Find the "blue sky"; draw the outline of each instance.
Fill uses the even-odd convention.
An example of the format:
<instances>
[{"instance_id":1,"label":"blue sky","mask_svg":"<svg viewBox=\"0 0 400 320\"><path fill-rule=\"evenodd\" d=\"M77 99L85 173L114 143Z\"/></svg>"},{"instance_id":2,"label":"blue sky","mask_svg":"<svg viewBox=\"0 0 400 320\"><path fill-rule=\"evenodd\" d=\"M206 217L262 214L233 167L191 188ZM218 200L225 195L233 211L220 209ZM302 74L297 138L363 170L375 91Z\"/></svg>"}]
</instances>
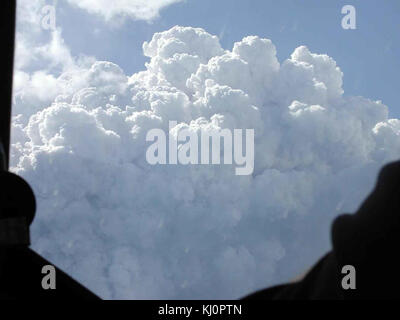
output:
<instances>
[{"instance_id":1,"label":"blue sky","mask_svg":"<svg viewBox=\"0 0 400 320\"><path fill-rule=\"evenodd\" d=\"M246 35L256 35L271 39L277 48L279 61L286 59L297 46L307 45L312 52L325 53L334 58L344 73L344 89L346 95L360 95L376 100L382 100L390 109L390 117L400 117L400 107L396 100L400 87L398 77L400 49L399 37L400 33L400 2L392 0L379 1L375 0L331 1L311 0L303 1L293 0L271 1L204 0L200 1L186 0L163 9L158 18L151 22L128 20L118 26L105 22L101 17L89 14L85 11L60 3L57 12L57 24L62 27L64 40L74 55L82 53L92 55L101 60L106 60L114 62L121 66L125 72L132 73L144 69L144 62L148 60L142 54L142 43L151 39L154 32L164 31L175 25L202 27L207 31L220 37L220 42L225 49L231 49L234 42L239 41ZM341 8L347 4L353 4L357 11L357 30L344 30L341 26Z\"/></svg>"}]
</instances>

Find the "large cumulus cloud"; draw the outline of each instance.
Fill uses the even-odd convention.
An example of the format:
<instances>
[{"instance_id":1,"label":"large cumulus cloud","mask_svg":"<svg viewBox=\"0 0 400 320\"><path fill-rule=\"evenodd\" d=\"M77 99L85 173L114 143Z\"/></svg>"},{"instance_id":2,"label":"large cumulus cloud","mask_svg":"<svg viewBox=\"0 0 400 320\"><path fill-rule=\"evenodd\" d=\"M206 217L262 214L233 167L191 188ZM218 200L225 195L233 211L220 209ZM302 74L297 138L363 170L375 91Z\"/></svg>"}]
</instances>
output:
<instances>
[{"instance_id":1,"label":"large cumulus cloud","mask_svg":"<svg viewBox=\"0 0 400 320\"><path fill-rule=\"evenodd\" d=\"M297 48L289 58L281 63L276 59L276 48L270 40L251 35L234 44L232 51L221 48L218 38L201 29L178 26L155 35L143 45L143 53L150 58L144 70L128 77L116 64L101 61L64 73L52 81L49 104L33 103L21 91L16 93L13 124L12 170L23 176L32 184L39 202L38 214L33 226L33 247L104 298L236 298L255 289L287 280L301 272L329 247L329 223L336 214L347 210L352 211L370 190L379 166L400 156L400 120L388 118L388 108L380 102L344 95L342 87L343 74L332 58L324 54L311 53L305 46ZM146 132L154 127L168 130L169 120L178 120L178 125L195 131L246 128L255 129L255 170L251 176L236 176L231 165L199 165L195 166L169 165L151 166L146 161ZM177 134L177 128L172 128L171 135Z\"/></svg>"}]
</instances>

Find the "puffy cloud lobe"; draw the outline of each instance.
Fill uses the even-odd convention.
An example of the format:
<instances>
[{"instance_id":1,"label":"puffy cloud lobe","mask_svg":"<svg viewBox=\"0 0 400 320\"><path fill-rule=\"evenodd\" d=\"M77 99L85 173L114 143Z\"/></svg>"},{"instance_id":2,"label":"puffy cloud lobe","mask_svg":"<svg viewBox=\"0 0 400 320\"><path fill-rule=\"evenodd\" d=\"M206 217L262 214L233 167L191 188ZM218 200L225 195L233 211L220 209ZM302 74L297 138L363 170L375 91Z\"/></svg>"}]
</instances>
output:
<instances>
[{"instance_id":1,"label":"puffy cloud lobe","mask_svg":"<svg viewBox=\"0 0 400 320\"><path fill-rule=\"evenodd\" d=\"M400 155L400 128L398 119L388 119L387 107L381 103L358 97L343 97L342 73L331 57L312 53L305 47L297 48L288 60L278 63L276 49L270 40L249 36L234 45L232 51L222 49L217 39L200 28L178 27L157 34L142 46L150 60L145 69L129 77L114 63L98 61L89 67L77 68L47 82L49 90L36 93L52 92L48 103L32 105L20 98L14 111L12 160L13 170L22 175L32 184L38 199L39 209L33 228L33 247L105 298L237 298L252 290L292 278L328 248L329 223L337 213L354 209L370 189L378 167ZM151 166L146 161L146 133L153 128L169 129L169 120L178 120L178 125L170 131L175 138L179 128L185 127L196 132L239 128L255 130L255 170L252 176L236 176L232 165L169 165Z\"/></svg>"},{"instance_id":2,"label":"puffy cloud lobe","mask_svg":"<svg viewBox=\"0 0 400 320\"><path fill-rule=\"evenodd\" d=\"M220 55L223 51L219 43L218 38L207 33L203 29L197 28L174 28L166 32L154 34L152 41L143 43L143 51L145 55L151 58L150 63L146 64L148 71L157 76L160 80L165 79L169 86L173 86L186 92L186 81L192 73L196 72L200 64L206 64L212 57Z\"/></svg>"}]
</instances>

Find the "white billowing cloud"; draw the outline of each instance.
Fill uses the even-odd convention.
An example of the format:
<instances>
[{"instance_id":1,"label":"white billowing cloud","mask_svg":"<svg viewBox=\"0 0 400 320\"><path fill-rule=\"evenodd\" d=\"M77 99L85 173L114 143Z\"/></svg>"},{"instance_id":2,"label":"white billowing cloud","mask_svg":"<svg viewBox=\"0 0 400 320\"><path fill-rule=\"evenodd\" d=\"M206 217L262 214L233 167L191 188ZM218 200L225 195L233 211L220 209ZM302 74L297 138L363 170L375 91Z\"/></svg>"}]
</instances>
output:
<instances>
[{"instance_id":1,"label":"white billowing cloud","mask_svg":"<svg viewBox=\"0 0 400 320\"><path fill-rule=\"evenodd\" d=\"M67 0L72 4L82 9L84 9L90 13L99 15L107 21L109 21L114 18L131 18L137 20L146 20L151 21L158 17L160 10L175 3L183 1L181 0Z\"/></svg>"},{"instance_id":2,"label":"white billowing cloud","mask_svg":"<svg viewBox=\"0 0 400 320\"><path fill-rule=\"evenodd\" d=\"M69 48L65 44L61 35L62 31L56 24L54 30L45 25L44 21L49 13L45 10L47 5L45 0L21 0L17 2L16 46L15 67L17 70L24 69L34 70L53 69L59 69L64 70L74 65L74 59L71 55Z\"/></svg>"},{"instance_id":3,"label":"white billowing cloud","mask_svg":"<svg viewBox=\"0 0 400 320\"><path fill-rule=\"evenodd\" d=\"M20 120L25 119L25 121L33 114L42 109L44 105L50 104L59 94L64 94L68 91L74 90L73 83L80 82L78 75L82 66L89 66L95 61L93 57L82 56L78 57L73 57L62 36L62 30L59 26L54 29L45 28L43 22L48 13L45 9L48 4L45 0L19 0L17 4L16 43L14 70L14 81L13 85L14 99L14 103L13 110L14 114L23 114ZM70 74L76 74L72 78Z\"/></svg>"},{"instance_id":4,"label":"white billowing cloud","mask_svg":"<svg viewBox=\"0 0 400 320\"><path fill-rule=\"evenodd\" d=\"M39 72L30 77L33 89L38 82L45 86L40 90L22 89L13 120L12 170L25 177L34 188L38 201L38 211L32 230L34 248L104 298L237 298L253 290L290 279L303 271L329 248L329 223L334 216L345 211L353 211L372 187L378 167L400 156L400 127L398 119L388 119L388 109L381 102L343 95L341 70L330 56L312 53L304 46L296 49L290 58L281 63L277 60L275 47L271 41L254 36L245 38L228 50L222 49L217 38L200 29L179 26L157 34L143 45L144 54L150 58L145 70L128 77L115 63L98 61L87 67L81 67L52 78ZM255 130L255 170L252 176L235 176L234 166L224 165L149 165L146 161L146 133L153 128L168 129L169 120L177 120L179 125L170 131L175 136L178 127L188 127L195 132L239 128ZM17 74L19 85L28 79L24 74Z\"/></svg>"}]
</instances>

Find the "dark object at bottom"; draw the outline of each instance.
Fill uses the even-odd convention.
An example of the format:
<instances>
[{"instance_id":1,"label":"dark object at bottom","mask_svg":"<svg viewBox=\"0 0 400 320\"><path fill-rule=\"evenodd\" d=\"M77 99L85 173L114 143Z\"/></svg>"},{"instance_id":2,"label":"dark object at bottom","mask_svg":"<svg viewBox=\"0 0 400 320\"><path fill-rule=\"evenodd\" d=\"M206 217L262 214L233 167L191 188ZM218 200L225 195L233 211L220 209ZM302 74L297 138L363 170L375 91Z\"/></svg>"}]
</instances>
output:
<instances>
[{"instance_id":1,"label":"dark object at bottom","mask_svg":"<svg viewBox=\"0 0 400 320\"><path fill-rule=\"evenodd\" d=\"M30 243L29 226L34 219L36 204L33 192L29 185L20 177L8 171L0 171L0 223L0 299L79 299L90 300L99 298L63 272L55 267L49 262L33 251L28 247ZM48 288L42 285L42 281L46 277L45 266L50 266L54 272L54 280L55 288Z\"/></svg>"},{"instance_id":2,"label":"dark object at bottom","mask_svg":"<svg viewBox=\"0 0 400 320\"><path fill-rule=\"evenodd\" d=\"M42 268L46 265L52 265L52 264L30 249L24 247L0 251L1 256L0 259L4 259L0 273L1 284L0 291L0 299L11 300L17 299L30 300L42 299L44 300L63 299L72 300L70 299L89 300L98 300L99 298L91 292L70 277L62 271L56 268L56 289L44 289L42 286L42 280L45 274L42 274Z\"/></svg>"},{"instance_id":3,"label":"dark object at bottom","mask_svg":"<svg viewBox=\"0 0 400 320\"><path fill-rule=\"evenodd\" d=\"M338 217L334 222L332 228L332 239L333 249L313 267L301 281L284 285L277 286L259 291L248 296L243 299L268 299L272 300L289 299L400 299L400 260L398 256L400 249L400 162L394 162L384 167L380 173L374 190L363 203L354 215L345 214ZM355 271L355 288L344 289L342 282L347 273L342 273L342 268L347 265L353 266Z\"/></svg>"}]
</instances>

